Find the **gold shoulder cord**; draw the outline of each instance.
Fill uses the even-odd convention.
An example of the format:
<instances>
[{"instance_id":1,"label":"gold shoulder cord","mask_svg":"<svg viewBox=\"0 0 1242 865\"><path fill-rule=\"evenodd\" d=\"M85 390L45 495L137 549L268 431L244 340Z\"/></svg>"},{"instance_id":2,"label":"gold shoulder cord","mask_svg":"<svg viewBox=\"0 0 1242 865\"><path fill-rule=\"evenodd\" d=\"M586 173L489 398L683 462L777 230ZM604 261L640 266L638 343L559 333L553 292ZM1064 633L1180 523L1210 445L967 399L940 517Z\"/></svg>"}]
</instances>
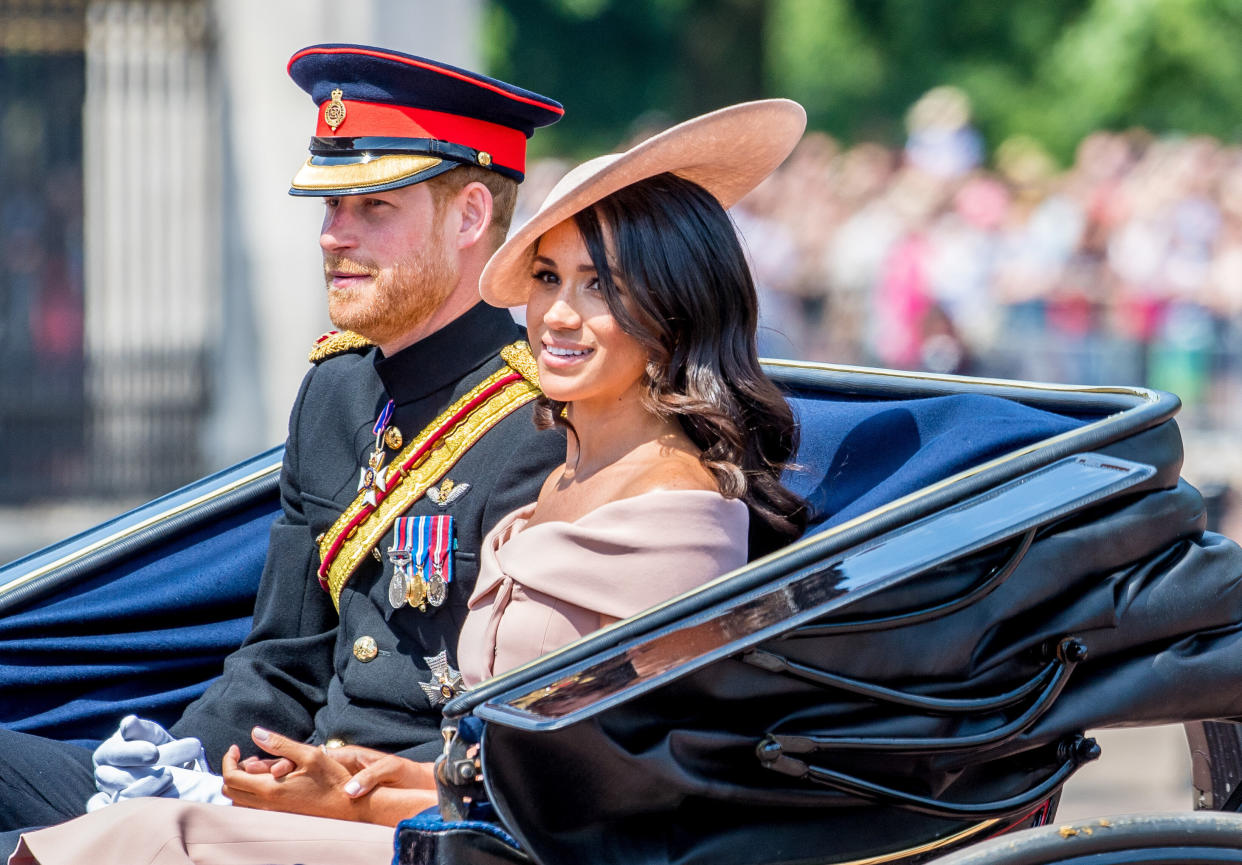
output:
<instances>
[{"instance_id":1,"label":"gold shoulder cord","mask_svg":"<svg viewBox=\"0 0 1242 865\"><path fill-rule=\"evenodd\" d=\"M309 353L308 360L312 363L319 363L324 360L346 352L370 347L375 344L360 335L349 331L329 331L318 338Z\"/></svg>"},{"instance_id":2,"label":"gold shoulder cord","mask_svg":"<svg viewBox=\"0 0 1242 865\"><path fill-rule=\"evenodd\" d=\"M329 566L326 578L327 588L338 611L341 591L360 564L404 512L451 469L466 451L502 419L539 395L535 363L524 341L505 347L500 354L508 365L490 376L446 409L395 457L387 470L387 479L392 486L383 500L344 540ZM321 560L329 553L335 540L366 507L364 497L360 493L319 542ZM442 429L452 417L490 388L515 372L523 376L504 387L447 430ZM440 437L425 454L412 465L401 469L407 460L438 436Z\"/></svg>"}]
</instances>

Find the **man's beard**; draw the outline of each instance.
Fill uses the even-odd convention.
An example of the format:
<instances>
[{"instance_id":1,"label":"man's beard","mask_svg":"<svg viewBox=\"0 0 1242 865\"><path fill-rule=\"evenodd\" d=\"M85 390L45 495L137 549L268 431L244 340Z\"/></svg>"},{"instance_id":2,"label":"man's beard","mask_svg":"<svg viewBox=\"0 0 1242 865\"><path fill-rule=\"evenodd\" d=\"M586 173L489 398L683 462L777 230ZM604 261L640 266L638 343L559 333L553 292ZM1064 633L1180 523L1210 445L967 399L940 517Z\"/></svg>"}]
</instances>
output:
<instances>
[{"instance_id":1,"label":"man's beard","mask_svg":"<svg viewBox=\"0 0 1242 865\"><path fill-rule=\"evenodd\" d=\"M383 270L357 262L345 256L324 254L325 279L328 286L328 310L330 319L336 328L355 332L378 344L390 342L429 320L452 292L458 280L457 262L447 254L443 244L436 240L412 252L389 269ZM331 271L364 274L372 277L371 285L364 287L339 289L331 286Z\"/></svg>"}]
</instances>

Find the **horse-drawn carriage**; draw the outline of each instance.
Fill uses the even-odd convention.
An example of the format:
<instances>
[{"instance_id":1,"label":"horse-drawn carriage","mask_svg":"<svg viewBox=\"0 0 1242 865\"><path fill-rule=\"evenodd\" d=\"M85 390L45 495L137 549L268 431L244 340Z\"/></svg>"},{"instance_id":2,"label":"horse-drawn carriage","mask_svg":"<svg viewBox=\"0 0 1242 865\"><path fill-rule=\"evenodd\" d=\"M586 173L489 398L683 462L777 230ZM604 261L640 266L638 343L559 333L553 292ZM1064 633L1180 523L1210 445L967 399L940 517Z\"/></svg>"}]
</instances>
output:
<instances>
[{"instance_id":1,"label":"horse-drawn carriage","mask_svg":"<svg viewBox=\"0 0 1242 865\"><path fill-rule=\"evenodd\" d=\"M457 696L447 704L439 818L421 814L398 829L399 856L409 862L702 863L921 862L945 856L960 862L1239 861L1242 817L1188 814L1067 830L1077 847L1010 830L1049 822L1064 781L1099 750L1086 732L1110 725L1192 723L1208 804L1230 811L1242 762L1232 726L1196 723L1242 713L1242 548L1204 529L1204 501L1181 479L1176 397L1139 388L1082 388L774 362L767 369L786 388L800 422L803 443L787 483L811 503L812 525L798 543ZM167 721L204 688L245 633L271 522L278 512L278 448L0 570L0 724L57 738L98 740L127 712Z\"/></svg>"}]
</instances>

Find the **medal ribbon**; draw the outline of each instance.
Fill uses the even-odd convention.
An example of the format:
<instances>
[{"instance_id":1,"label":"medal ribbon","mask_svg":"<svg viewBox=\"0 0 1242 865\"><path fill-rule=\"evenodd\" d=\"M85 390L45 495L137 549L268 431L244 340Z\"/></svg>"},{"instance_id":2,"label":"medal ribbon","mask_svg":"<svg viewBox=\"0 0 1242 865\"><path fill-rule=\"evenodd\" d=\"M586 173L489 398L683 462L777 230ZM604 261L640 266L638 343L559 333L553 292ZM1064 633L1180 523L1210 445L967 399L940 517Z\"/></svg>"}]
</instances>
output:
<instances>
[{"instance_id":1,"label":"medal ribbon","mask_svg":"<svg viewBox=\"0 0 1242 865\"><path fill-rule=\"evenodd\" d=\"M401 499L413 500L444 475L473 442L511 411L531 400L538 394L537 388L526 383L518 373L503 369L453 405L400 454L388 468L385 481L379 484L373 503L362 497L357 498L331 528L320 545L321 563L318 573L321 583L337 597L339 590L332 588L331 568L341 550L372 513L383 509L394 490L410 488L408 495L402 494ZM338 584L343 585L368 549L360 544L345 573L341 574ZM431 460L434 451L444 452L444 458ZM481 410L478 424L474 422L476 410ZM409 501L402 501L401 510L408 506ZM433 471L419 471L425 465ZM498 397L494 408L491 400ZM405 482L408 475L413 483Z\"/></svg>"},{"instance_id":2,"label":"medal ribbon","mask_svg":"<svg viewBox=\"0 0 1242 865\"><path fill-rule=\"evenodd\" d=\"M453 532L453 519L451 515L436 515L431 517L433 541L431 549L431 563L433 572L439 574L446 584L452 581L452 559L451 555Z\"/></svg>"},{"instance_id":3,"label":"medal ribbon","mask_svg":"<svg viewBox=\"0 0 1242 865\"><path fill-rule=\"evenodd\" d=\"M378 439L383 433L391 419L394 409L394 401L390 399L382 410L373 427L373 435Z\"/></svg>"},{"instance_id":4,"label":"medal ribbon","mask_svg":"<svg viewBox=\"0 0 1242 865\"><path fill-rule=\"evenodd\" d=\"M414 574L415 578L426 580L424 568L431 548L431 536L432 528L429 517L425 516L402 518L402 521L416 524L415 532L417 540L417 548L414 555Z\"/></svg>"},{"instance_id":5,"label":"medal ribbon","mask_svg":"<svg viewBox=\"0 0 1242 865\"><path fill-rule=\"evenodd\" d=\"M398 518L396 521L396 531L394 545L394 549L398 551L410 551L412 547L410 539L410 528L409 526L410 518Z\"/></svg>"}]
</instances>

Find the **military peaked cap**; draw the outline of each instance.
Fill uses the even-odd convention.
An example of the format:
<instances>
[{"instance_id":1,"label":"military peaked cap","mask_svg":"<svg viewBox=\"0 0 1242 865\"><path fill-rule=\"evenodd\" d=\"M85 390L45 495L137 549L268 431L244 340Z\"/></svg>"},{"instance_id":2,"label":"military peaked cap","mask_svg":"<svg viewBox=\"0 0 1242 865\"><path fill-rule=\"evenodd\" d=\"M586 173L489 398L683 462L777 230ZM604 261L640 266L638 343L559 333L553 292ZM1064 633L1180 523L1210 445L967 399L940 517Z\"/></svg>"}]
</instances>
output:
<instances>
[{"instance_id":1,"label":"military peaked cap","mask_svg":"<svg viewBox=\"0 0 1242 865\"><path fill-rule=\"evenodd\" d=\"M294 54L287 65L290 76L318 105L317 128L310 144L310 157L293 179L290 194L308 196L346 195L388 190L426 180L462 164L474 164L520 181L524 178L526 143L536 128L551 124L563 115L563 107L554 100L495 79L432 60L385 49L357 45L329 44L310 46Z\"/></svg>"}]
</instances>

